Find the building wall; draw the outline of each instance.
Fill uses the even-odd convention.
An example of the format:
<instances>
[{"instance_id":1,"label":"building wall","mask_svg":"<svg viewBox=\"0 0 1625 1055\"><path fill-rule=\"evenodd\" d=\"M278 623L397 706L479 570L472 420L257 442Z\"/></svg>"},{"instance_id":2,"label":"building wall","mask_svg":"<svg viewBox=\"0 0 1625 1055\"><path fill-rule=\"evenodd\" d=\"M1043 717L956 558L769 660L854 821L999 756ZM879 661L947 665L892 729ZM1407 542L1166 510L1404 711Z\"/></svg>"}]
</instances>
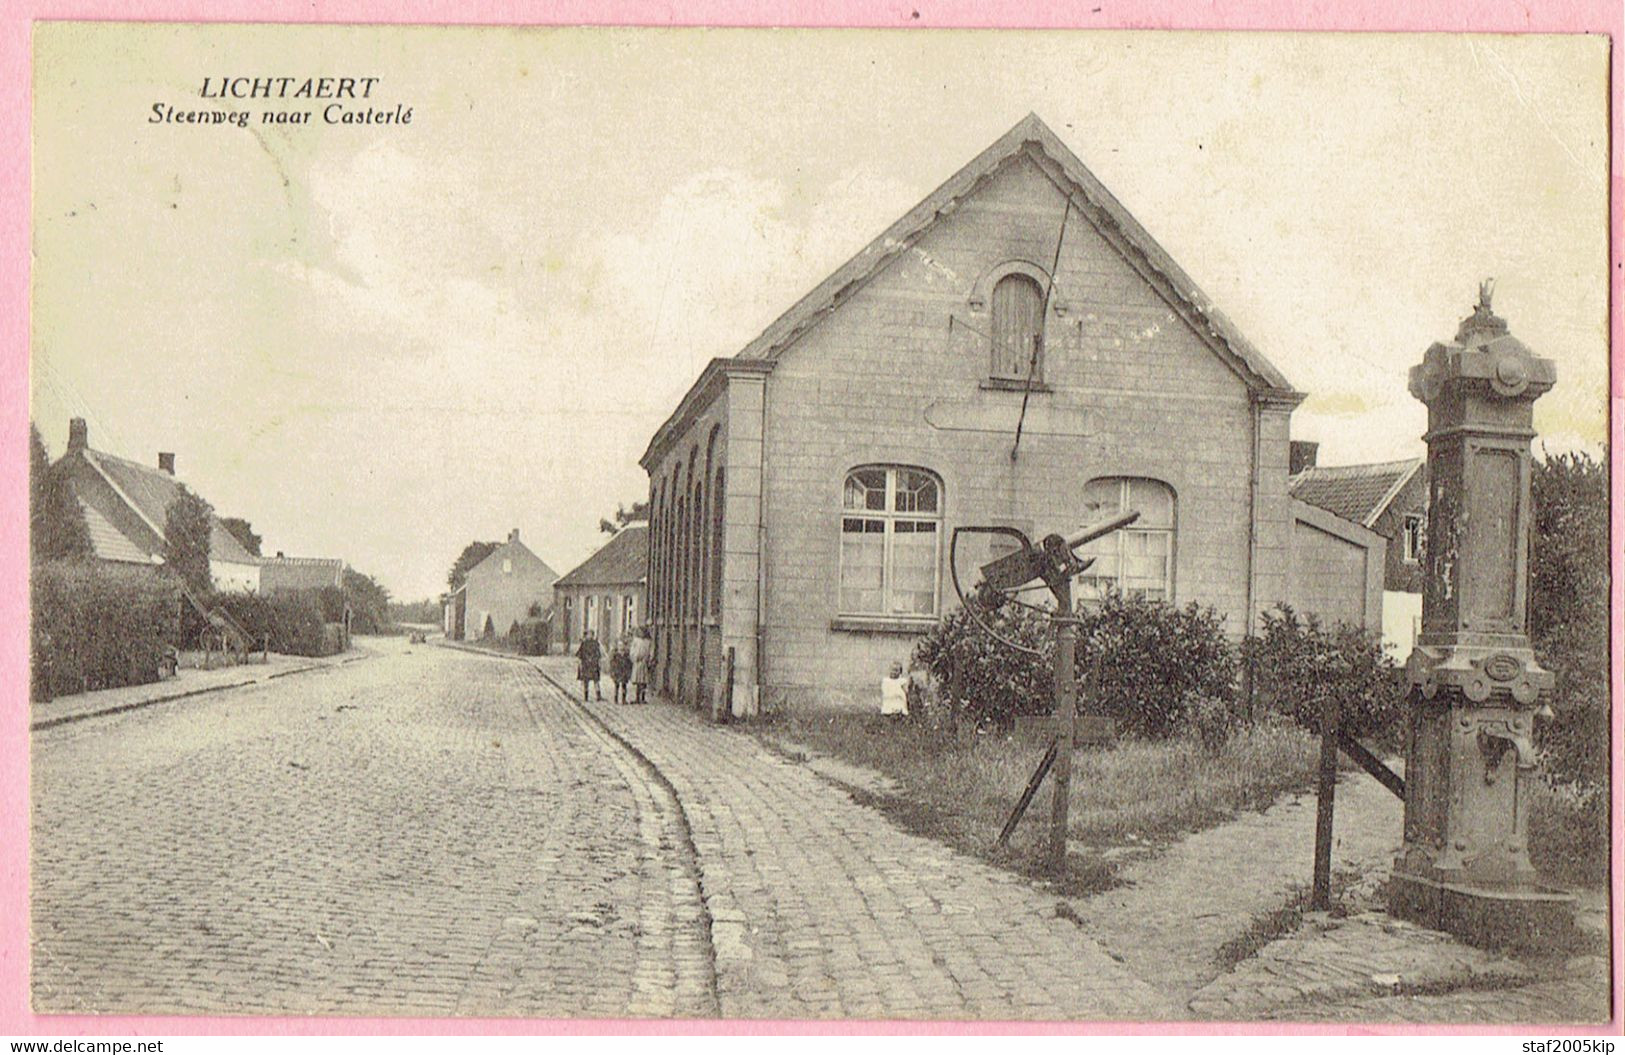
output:
<instances>
[{"instance_id":1,"label":"building wall","mask_svg":"<svg viewBox=\"0 0 1625 1055\"><path fill-rule=\"evenodd\" d=\"M837 629L841 490L848 470L869 463L928 468L942 479L944 517L938 612L953 606L947 567L947 533L955 525L1015 522L1040 533L1077 527L1087 519L1080 492L1094 476L1131 476L1158 479L1173 488L1178 503L1173 600L1216 606L1235 637L1247 630L1254 409L1248 387L1080 214L1069 216L1047 327L1043 380L1052 390L1031 395L1019 458L1009 458L1022 393L989 388L988 309L974 302L1000 264L1021 260L1047 268L1053 259L1065 200L1033 162L1022 159L1004 170L785 354L767 380L763 483L766 499L762 674L769 706L790 702L871 704L877 681L892 661L906 660L923 626ZM1258 541L1284 559L1288 412L1269 412L1264 425L1270 477L1261 481L1260 514L1278 528ZM987 542L978 542L960 560L970 579L988 555ZM1286 586L1283 575L1271 590L1277 600Z\"/></svg>"},{"instance_id":2,"label":"building wall","mask_svg":"<svg viewBox=\"0 0 1625 1055\"><path fill-rule=\"evenodd\" d=\"M646 592L642 583L592 586L554 586L554 606L556 637L565 652L574 652L590 625L605 650L628 636L627 611L631 605L631 629L641 626L647 618ZM594 597L593 610L589 618L587 600Z\"/></svg>"},{"instance_id":3,"label":"building wall","mask_svg":"<svg viewBox=\"0 0 1625 1055\"><path fill-rule=\"evenodd\" d=\"M1296 502L1287 602L1300 613L1317 615L1325 624L1341 622L1379 631L1383 616L1382 576L1387 541L1374 533L1304 502Z\"/></svg>"},{"instance_id":4,"label":"building wall","mask_svg":"<svg viewBox=\"0 0 1625 1055\"><path fill-rule=\"evenodd\" d=\"M216 590L230 592L245 592L258 593L260 589L260 567L256 564L247 564L211 559L210 564L211 576Z\"/></svg>"},{"instance_id":5,"label":"building wall","mask_svg":"<svg viewBox=\"0 0 1625 1055\"><path fill-rule=\"evenodd\" d=\"M533 603L545 610L551 601L553 584L558 577L527 549L508 543L500 547L467 574L465 594L466 600L465 634L470 640L482 636L489 617L495 636L506 636L512 624L526 620ZM511 561L511 570L504 571L504 559Z\"/></svg>"},{"instance_id":6,"label":"building wall","mask_svg":"<svg viewBox=\"0 0 1625 1055\"><path fill-rule=\"evenodd\" d=\"M1423 517L1424 531L1427 506L1426 466L1422 470L1415 473L1373 525L1373 529L1389 541L1385 569L1385 590L1415 594L1419 597L1422 591L1423 566L1420 561L1406 561L1404 551L1403 526L1406 515L1418 515Z\"/></svg>"}]
</instances>

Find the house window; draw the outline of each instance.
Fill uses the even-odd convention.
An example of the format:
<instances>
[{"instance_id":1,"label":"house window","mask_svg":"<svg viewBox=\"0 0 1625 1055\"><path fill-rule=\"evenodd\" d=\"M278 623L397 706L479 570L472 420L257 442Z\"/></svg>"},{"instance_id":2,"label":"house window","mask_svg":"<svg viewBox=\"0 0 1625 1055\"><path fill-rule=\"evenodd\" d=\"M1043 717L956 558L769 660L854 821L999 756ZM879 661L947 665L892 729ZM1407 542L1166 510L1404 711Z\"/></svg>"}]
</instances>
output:
<instances>
[{"instance_id":1,"label":"house window","mask_svg":"<svg viewBox=\"0 0 1625 1055\"><path fill-rule=\"evenodd\" d=\"M621 629L622 635L630 635L636 624L636 596L628 595L624 599L623 615Z\"/></svg>"},{"instance_id":2,"label":"house window","mask_svg":"<svg viewBox=\"0 0 1625 1055\"><path fill-rule=\"evenodd\" d=\"M588 596L584 599L582 629L583 637L594 631L596 598L592 596Z\"/></svg>"},{"instance_id":3,"label":"house window","mask_svg":"<svg viewBox=\"0 0 1625 1055\"><path fill-rule=\"evenodd\" d=\"M996 379L1026 381L1030 375L1035 383L1042 381L1043 371L1041 340L1043 329L1043 294L1035 279L1021 273L1013 273L1002 277L994 287L991 300L991 376Z\"/></svg>"},{"instance_id":4,"label":"house window","mask_svg":"<svg viewBox=\"0 0 1625 1055\"><path fill-rule=\"evenodd\" d=\"M1157 480L1126 477L1108 477L1091 480L1085 488L1085 522L1093 523L1130 509L1140 512L1137 522L1079 549L1080 556L1093 557L1095 562L1078 578L1079 600L1100 599L1111 589L1131 598L1171 601L1175 536L1175 495L1171 488Z\"/></svg>"},{"instance_id":5,"label":"house window","mask_svg":"<svg viewBox=\"0 0 1625 1055\"><path fill-rule=\"evenodd\" d=\"M920 469L886 466L867 466L852 471L845 481L841 530L839 610L842 615L929 616L936 614L940 560L941 484L935 476Z\"/></svg>"},{"instance_id":6,"label":"house window","mask_svg":"<svg viewBox=\"0 0 1625 1055\"><path fill-rule=\"evenodd\" d=\"M512 561L508 558L503 559L502 569L504 574L511 574L512 570Z\"/></svg>"},{"instance_id":7,"label":"house window","mask_svg":"<svg viewBox=\"0 0 1625 1055\"><path fill-rule=\"evenodd\" d=\"M1409 514L1404 517L1402 530L1403 546L1403 558L1405 563L1414 564L1420 562L1425 538L1425 521L1422 515Z\"/></svg>"}]
</instances>

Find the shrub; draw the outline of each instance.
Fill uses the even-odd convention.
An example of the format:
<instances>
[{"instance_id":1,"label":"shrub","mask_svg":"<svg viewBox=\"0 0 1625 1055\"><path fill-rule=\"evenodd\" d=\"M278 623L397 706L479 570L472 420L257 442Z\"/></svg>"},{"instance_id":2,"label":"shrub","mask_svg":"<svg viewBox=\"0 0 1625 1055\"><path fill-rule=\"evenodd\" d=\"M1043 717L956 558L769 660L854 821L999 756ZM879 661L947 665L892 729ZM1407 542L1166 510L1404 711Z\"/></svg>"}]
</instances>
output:
<instances>
[{"instance_id":1,"label":"shrub","mask_svg":"<svg viewBox=\"0 0 1625 1055\"><path fill-rule=\"evenodd\" d=\"M178 592L175 582L152 570L136 568L125 569L97 562L53 561L33 565L31 586L33 691L36 699L157 680L164 651L180 642Z\"/></svg>"},{"instance_id":2,"label":"shrub","mask_svg":"<svg viewBox=\"0 0 1625 1055\"><path fill-rule=\"evenodd\" d=\"M1124 734L1159 737L1170 735L1186 724L1193 701L1200 698L1227 703L1233 696L1236 660L1215 611L1192 604L1180 609L1165 603L1111 595L1100 605L1081 610L1076 664L1080 679L1084 679L1095 657L1100 657L1099 698L1086 704L1091 711L1113 717ZM914 660L931 671L951 706L980 724L1009 725L1016 716L1046 714L1052 710L1053 633L1043 615L1015 605L1005 605L987 616L989 624L1006 637L1037 650L1037 656L1020 653L988 638L961 609L945 617L916 645Z\"/></svg>"},{"instance_id":3,"label":"shrub","mask_svg":"<svg viewBox=\"0 0 1625 1055\"><path fill-rule=\"evenodd\" d=\"M1262 633L1245 644L1254 675L1256 693L1267 711L1287 715L1310 732L1319 732L1322 709L1329 698L1338 704L1344 727L1355 737L1388 737L1398 730L1405 698L1404 674L1383 651L1379 635L1340 622L1328 628L1313 614L1301 616L1289 606L1283 605L1262 615Z\"/></svg>"},{"instance_id":4,"label":"shrub","mask_svg":"<svg viewBox=\"0 0 1625 1055\"><path fill-rule=\"evenodd\" d=\"M516 624L509 638L522 655L546 655L550 647L551 625L547 620L538 618L528 618L524 621Z\"/></svg>"},{"instance_id":5,"label":"shrub","mask_svg":"<svg viewBox=\"0 0 1625 1055\"><path fill-rule=\"evenodd\" d=\"M264 596L245 593L216 594L211 601L223 609L251 635L255 648L268 638L270 651L291 655L322 656L336 653L343 647L329 636L318 595L310 590Z\"/></svg>"},{"instance_id":6,"label":"shrub","mask_svg":"<svg viewBox=\"0 0 1625 1055\"><path fill-rule=\"evenodd\" d=\"M975 626L965 609L957 609L939 620L915 646L913 661L933 673L950 720L965 719L977 725L1010 725L1017 716L1046 714L1051 710L1053 638L1042 616L1012 604L983 614L986 621L998 634L1038 651L1038 656L1027 655L996 642Z\"/></svg>"},{"instance_id":7,"label":"shrub","mask_svg":"<svg viewBox=\"0 0 1625 1055\"><path fill-rule=\"evenodd\" d=\"M1179 608L1165 602L1126 598L1113 592L1100 604L1083 608L1078 661L1080 677L1098 657L1100 663L1099 698L1090 704L1093 710L1116 719L1119 729L1127 734L1165 737L1187 726L1197 699L1229 706L1234 699L1237 664L1236 651L1223 635L1222 618L1214 609L1191 603Z\"/></svg>"}]
</instances>

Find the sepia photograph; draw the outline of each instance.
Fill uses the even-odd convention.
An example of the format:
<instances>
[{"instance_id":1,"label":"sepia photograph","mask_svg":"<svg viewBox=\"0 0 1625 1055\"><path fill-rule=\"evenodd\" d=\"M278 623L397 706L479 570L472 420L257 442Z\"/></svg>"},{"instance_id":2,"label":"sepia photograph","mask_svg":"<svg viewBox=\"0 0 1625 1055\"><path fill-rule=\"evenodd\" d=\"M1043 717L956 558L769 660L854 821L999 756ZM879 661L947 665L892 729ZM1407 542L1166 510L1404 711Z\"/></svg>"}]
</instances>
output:
<instances>
[{"instance_id":1,"label":"sepia photograph","mask_svg":"<svg viewBox=\"0 0 1625 1055\"><path fill-rule=\"evenodd\" d=\"M27 1004L35 1015L465 1020L915 1023L1617 1027L1610 628L1610 39L1605 35L38 22L32 26L27 617L27 829Z\"/></svg>"}]
</instances>

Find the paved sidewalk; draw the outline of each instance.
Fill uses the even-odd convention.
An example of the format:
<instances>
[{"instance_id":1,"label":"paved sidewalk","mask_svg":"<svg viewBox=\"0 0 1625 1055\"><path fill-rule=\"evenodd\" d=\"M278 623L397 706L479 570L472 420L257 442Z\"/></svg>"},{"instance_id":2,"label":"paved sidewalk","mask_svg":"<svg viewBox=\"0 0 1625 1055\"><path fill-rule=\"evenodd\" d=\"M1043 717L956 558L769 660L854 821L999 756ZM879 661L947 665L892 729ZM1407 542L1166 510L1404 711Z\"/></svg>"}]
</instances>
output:
<instances>
[{"instance_id":1,"label":"paved sidewalk","mask_svg":"<svg viewBox=\"0 0 1625 1055\"><path fill-rule=\"evenodd\" d=\"M719 1009L725 1017L968 1019L1166 1019L1178 1010L1074 925L1056 915L1057 900L1016 877L931 841L907 834L810 771L772 754L749 735L711 724L690 710L662 702L633 707L575 701L660 771L681 803L698 857L701 887L711 920ZM567 657L535 657L530 662L552 678L561 703L575 668Z\"/></svg>"},{"instance_id":2,"label":"paved sidewalk","mask_svg":"<svg viewBox=\"0 0 1625 1055\"><path fill-rule=\"evenodd\" d=\"M248 686L308 670L337 666L372 656L374 650L358 645L349 652L335 656L317 658L271 654L267 662L255 662L206 670L191 668L181 669L174 677L150 683L87 692L31 704L30 729L37 730L83 719L120 713L155 704L211 692Z\"/></svg>"}]
</instances>

